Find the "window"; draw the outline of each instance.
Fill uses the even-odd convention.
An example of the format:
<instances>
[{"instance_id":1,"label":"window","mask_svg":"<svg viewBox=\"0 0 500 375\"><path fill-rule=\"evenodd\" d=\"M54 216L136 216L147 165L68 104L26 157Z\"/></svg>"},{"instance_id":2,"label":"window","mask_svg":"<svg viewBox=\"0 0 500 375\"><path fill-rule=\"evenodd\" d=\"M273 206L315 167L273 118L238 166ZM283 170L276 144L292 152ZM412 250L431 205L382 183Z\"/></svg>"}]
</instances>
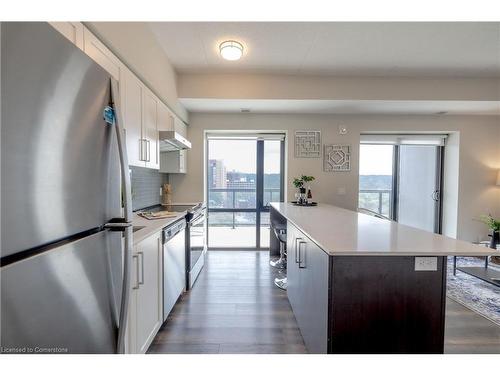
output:
<instances>
[{"instance_id":1,"label":"window","mask_svg":"<svg viewBox=\"0 0 500 375\"><path fill-rule=\"evenodd\" d=\"M215 134L207 136L207 166L208 228L208 248L269 248L269 203L273 201L283 201L283 192L284 136L275 134L271 135L260 134L252 135L248 134L243 135Z\"/></svg>"}]
</instances>

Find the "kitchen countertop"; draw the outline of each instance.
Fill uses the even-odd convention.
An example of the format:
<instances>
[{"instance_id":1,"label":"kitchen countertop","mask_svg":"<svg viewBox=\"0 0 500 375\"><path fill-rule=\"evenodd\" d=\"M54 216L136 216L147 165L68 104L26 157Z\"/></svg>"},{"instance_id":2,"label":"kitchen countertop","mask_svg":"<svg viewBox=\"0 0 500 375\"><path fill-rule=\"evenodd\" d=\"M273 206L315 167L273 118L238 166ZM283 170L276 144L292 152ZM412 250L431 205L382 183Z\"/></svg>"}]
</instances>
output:
<instances>
[{"instance_id":1,"label":"kitchen countertop","mask_svg":"<svg viewBox=\"0 0 500 375\"><path fill-rule=\"evenodd\" d=\"M182 212L177 212L177 216L162 219L148 220L136 214L138 213L133 213L133 218L132 222L133 226L143 226L145 227L133 233L133 244L134 246L143 240L155 233L161 230L171 224L186 216L186 211Z\"/></svg>"},{"instance_id":2,"label":"kitchen countertop","mask_svg":"<svg viewBox=\"0 0 500 375\"><path fill-rule=\"evenodd\" d=\"M500 255L498 251L414 228L391 221L321 203L314 207L302 207L287 203L271 203L272 207L298 228L329 255L334 256L367 256L371 255L382 256L477 256Z\"/></svg>"}]
</instances>

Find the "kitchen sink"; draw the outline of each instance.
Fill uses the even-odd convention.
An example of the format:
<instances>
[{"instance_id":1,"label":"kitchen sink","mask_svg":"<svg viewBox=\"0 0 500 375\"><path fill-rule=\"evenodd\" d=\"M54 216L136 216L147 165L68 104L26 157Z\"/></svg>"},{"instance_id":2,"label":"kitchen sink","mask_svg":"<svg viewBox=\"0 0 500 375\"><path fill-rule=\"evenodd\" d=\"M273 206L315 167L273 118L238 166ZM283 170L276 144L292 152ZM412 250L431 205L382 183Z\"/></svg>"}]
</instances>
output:
<instances>
[{"instance_id":1,"label":"kitchen sink","mask_svg":"<svg viewBox=\"0 0 500 375\"><path fill-rule=\"evenodd\" d=\"M144 226L133 226L133 233L146 227Z\"/></svg>"}]
</instances>

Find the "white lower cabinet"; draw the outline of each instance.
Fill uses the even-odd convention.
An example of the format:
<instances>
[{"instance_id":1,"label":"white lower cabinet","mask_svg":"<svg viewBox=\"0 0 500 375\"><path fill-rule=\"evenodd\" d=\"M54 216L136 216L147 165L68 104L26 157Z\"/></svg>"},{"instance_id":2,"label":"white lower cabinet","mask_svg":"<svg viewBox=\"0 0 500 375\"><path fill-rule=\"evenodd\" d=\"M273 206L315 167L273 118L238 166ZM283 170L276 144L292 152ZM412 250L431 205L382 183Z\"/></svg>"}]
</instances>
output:
<instances>
[{"instance_id":1,"label":"white lower cabinet","mask_svg":"<svg viewBox=\"0 0 500 375\"><path fill-rule=\"evenodd\" d=\"M128 353L145 353L162 324L163 318L162 243L160 231L145 239L134 247L131 269L131 295L129 309L128 336Z\"/></svg>"},{"instance_id":2,"label":"white lower cabinet","mask_svg":"<svg viewBox=\"0 0 500 375\"><path fill-rule=\"evenodd\" d=\"M321 354L326 354L328 349L328 313L329 291L329 257L323 250L292 224L288 221L287 226L287 295L304 341L310 353Z\"/></svg>"}]
</instances>

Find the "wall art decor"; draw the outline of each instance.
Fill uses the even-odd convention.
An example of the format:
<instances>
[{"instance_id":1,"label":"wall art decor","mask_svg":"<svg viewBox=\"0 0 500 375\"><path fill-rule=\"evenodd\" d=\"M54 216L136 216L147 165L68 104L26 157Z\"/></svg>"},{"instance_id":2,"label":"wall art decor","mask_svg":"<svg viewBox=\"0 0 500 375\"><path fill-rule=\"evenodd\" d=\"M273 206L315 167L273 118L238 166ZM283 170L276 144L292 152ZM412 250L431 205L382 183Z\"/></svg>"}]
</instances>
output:
<instances>
[{"instance_id":1,"label":"wall art decor","mask_svg":"<svg viewBox=\"0 0 500 375\"><path fill-rule=\"evenodd\" d=\"M324 145L323 165L323 169L325 172L346 171L351 171L351 145Z\"/></svg>"},{"instance_id":2,"label":"wall art decor","mask_svg":"<svg viewBox=\"0 0 500 375\"><path fill-rule=\"evenodd\" d=\"M321 131L295 131L295 158L319 158L321 155Z\"/></svg>"}]
</instances>

